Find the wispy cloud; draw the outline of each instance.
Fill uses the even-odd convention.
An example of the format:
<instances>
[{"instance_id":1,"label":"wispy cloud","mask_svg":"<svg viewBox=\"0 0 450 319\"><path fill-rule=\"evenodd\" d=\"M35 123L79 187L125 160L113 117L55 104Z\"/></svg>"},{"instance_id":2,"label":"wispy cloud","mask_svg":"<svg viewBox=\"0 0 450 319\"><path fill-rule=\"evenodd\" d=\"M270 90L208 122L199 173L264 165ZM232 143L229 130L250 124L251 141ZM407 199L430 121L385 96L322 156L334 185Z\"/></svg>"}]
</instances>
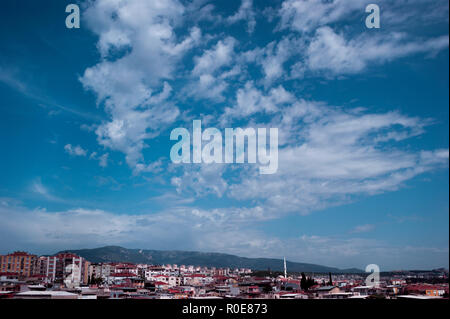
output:
<instances>
[{"instance_id":1,"label":"wispy cloud","mask_svg":"<svg viewBox=\"0 0 450 319\"><path fill-rule=\"evenodd\" d=\"M305 0L284 0L281 5L278 12L280 19L278 29L282 30L287 29L305 34L312 32L323 26L335 24L342 21L348 22L350 18L355 19L358 13L363 13L365 8L368 3L358 0L335 0L327 1ZM383 27L398 27L401 23L405 28L415 21L418 21L424 25L448 18L448 1L444 0L439 0L431 2L420 0L380 0L376 2L382 8Z\"/></svg>"},{"instance_id":2,"label":"wispy cloud","mask_svg":"<svg viewBox=\"0 0 450 319\"><path fill-rule=\"evenodd\" d=\"M322 27L316 31L315 36L307 48L306 57L306 68L313 72L328 72L333 75L350 74L358 73L364 70L370 65L379 64L399 58L418 53L423 53L434 54L449 47L449 40L448 35L424 40L422 39L409 39L407 35L402 33L397 33L385 34L377 36L371 36L364 34L350 40L345 39L343 35L335 33L330 27Z\"/></svg>"},{"instance_id":3,"label":"wispy cloud","mask_svg":"<svg viewBox=\"0 0 450 319\"><path fill-rule=\"evenodd\" d=\"M363 225L359 225L355 227L351 230L351 233L364 233L369 232L375 229L375 225L371 224L365 224Z\"/></svg>"},{"instance_id":4,"label":"wispy cloud","mask_svg":"<svg viewBox=\"0 0 450 319\"><path fill-rule=\"evenodd\" d=\"M256 25L255 12L253 8L253 1L251 0L242 0L241 4L238 10L234 15L230 16L227 18L227 22L233 24L240 21L245 21L247 24L247 32L251 34L254 30Z\"/></svg>"},{"instance_id":5,"label":"wispy cloud","mask_svg":"<svg viewBox=\"0 0 450 319\"><path fill-rule=\"evenodd\" d=\"M91 159L98 160L99 164L99 166L104 168L108 166L109 158L109 153L105 153L99 156L97 152L92 152L89 157L89 159Z\"/></svg>"},{"instance_id":6,"label":"wispy cloud","mask_svg":"<svg viewBox=\"0 0 450 319\"><path fill-rule=\"evenodd\" d=\"M112 244L153 249L169 249L175 245L180 249L223 252L252 257L287 257L293 261L309 262L341 267L363 267L370 263L376 263L386 270L399 268L406 263L413 268L422 268L426 265L434 267L448 266L448 247L418 246L405 246L391 245L381 240L371 240L354 237L347 238L310 235L301 235L284 239L263 234L255 228L220 222L220 213L213 211L200 211L190 208L176 208L156 214L120 215L100 210L76 209L61 211L30 210L19 206L10 206L0 205L0 239L7 235L10 240L33 248L37 242L40 250L93 247ZM10 249L2 244L6 241L0 240L0 249Z\"/></svg>"},{"instance_id":7,"label":"wispy cloud","mask_svg":"<svg viewBox=\"0 0 450 319\"><path fill-rule=\"evenodd\" d=\"M42 182L41 178L39 177L34 180L31 185L31 191L36 194L43 197L45 199L50 201L59 202L63 202L64 200L54 195Z\"/></svg>"},{"instance_id":8,"label":"wispy cloud","mask_svg":"<svg viewBox=\"0 0 450 319\"><path fill-rule=\"evenodd\" d=\"M21 72L14 69L6 69L0 66L0 82L1 82L7 85L11 88L19 92L25 96L35 101L37 105L43 108L50 108L49 115L54 115L61 111L66 112L86 120L100 121L102 119L95 115L81 111L76 108L64 105L55 101L50 97L42 93L40 89L28 81L22 79Z\"/></svg>"}]
</instances>

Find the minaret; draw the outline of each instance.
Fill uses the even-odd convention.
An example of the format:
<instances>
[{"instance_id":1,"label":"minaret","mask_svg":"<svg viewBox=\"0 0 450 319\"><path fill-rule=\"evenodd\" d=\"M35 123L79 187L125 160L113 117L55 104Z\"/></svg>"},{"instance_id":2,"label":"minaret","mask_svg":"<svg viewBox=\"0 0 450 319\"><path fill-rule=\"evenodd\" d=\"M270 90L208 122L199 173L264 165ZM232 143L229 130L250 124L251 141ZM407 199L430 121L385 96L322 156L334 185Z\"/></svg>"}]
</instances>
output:
<instances>
[{"instance_id":1,"label":"minaret","mask_svg":"<svg viewBox=\"0 0 450 319\"><path fill-rule=\"evenodd\" d=\"M284 277L287 278L287 270L286 263L286 259L284 256Z\"/></svg>"}]
</instances>

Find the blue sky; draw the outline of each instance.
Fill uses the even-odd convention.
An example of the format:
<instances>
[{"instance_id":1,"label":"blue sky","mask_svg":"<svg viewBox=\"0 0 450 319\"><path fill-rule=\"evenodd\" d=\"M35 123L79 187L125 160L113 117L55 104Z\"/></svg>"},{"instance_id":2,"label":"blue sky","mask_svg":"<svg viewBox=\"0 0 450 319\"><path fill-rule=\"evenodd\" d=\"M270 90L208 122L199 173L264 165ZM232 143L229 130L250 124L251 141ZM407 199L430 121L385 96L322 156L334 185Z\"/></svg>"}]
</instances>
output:
<instances>
[{"instance_id":1,"label":"blue sky","mask_svg":"<svg viewBox=\"0 0 450 319\"><path fill-rule=\"evenodd\" d=\"M381 29L366 29L365 0L331 1L293 0L275 1L120 1L112 0L80 1L81 29L65 28L65 8L71 1L18 1L3 2L0 14L0 254L22 248L37 253L51 253L61 249L98 247L111 244L134 248L215 251L253 257L286 257L290 260L342 267L363 267L374 262L384 269L448 267L449 221L448 179L449 111L448 1L377 1L381 11ZM279 169L275 175L260 175L256 164L175 164L170 161L170 131L177 127L191 128L194 119L200 119L205 127L277 127L279 131Z\"/></svg>"}]
</instances>

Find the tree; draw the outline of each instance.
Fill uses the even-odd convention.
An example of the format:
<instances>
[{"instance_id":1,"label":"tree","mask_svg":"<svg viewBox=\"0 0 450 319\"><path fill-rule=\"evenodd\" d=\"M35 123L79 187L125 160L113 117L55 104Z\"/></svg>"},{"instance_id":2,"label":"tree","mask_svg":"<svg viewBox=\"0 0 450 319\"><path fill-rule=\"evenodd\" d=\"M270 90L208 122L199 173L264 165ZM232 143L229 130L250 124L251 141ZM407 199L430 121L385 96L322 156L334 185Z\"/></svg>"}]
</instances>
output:
<instances>
[{"instance_id":1,"label":"tree","mask_svg":"<svg viewBox=\"0 0 450 319\"><path fill-rule=\"evenodd\" d=\"M310 288L315 285L315 280L310 277L305 277L307 276L303 273L301 273L301 279L300 283L301 287L302 290L306 291Z\"/></svg>"},{"instance_id":2,"label":"tree","mask_svg":"<svg viewBox=\"0 0 450 319\"><path fill-rule=\"evenodd\" d=\"M307 280L306 276L302 271L301 275L301 279L300 283L301 289L306 291L307 289Z\"/></svg>"},{"instance_id":3,"label":"tree","mask_svg":"<svg viewBox=\"0 0 450 319\"><path fill-rule=\"evenodd\" d=\"M88 283L94 285L99 285L103 284L103 279L100 277L96 278L98 277L90 277Z\"/></svg>"}]
</instances>

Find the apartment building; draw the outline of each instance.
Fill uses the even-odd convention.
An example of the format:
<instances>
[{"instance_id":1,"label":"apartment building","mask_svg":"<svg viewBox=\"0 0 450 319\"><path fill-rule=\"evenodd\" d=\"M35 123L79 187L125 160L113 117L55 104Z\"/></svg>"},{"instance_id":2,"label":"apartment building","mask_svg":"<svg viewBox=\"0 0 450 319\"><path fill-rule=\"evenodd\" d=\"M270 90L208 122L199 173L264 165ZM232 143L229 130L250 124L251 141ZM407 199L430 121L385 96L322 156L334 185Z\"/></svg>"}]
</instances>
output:
<instances>
[{"instance_id":1,"label":"apartment building","mask_svg":"<svg viewBox=\"0 0 450 319\"><path fill-rule=\"evenodd\" d=\"M42 275L47 283L51 283L55 282L60 283L68 283L72 286L76 286L80 284L87 284L89 276L89 267L90 263L81 257L71 253L61 253L54 256L42 256L37 259L37 268L36 274Z\"/></svg>"},{"instance_id":2,"label":"apartment building","mask_svg":"<svg viewBox=\"0 0 450 319\"><path fill-rule=\"evenodd\" d=\"M58 259L56 256L40 256L38 260L38 264L39 274L43 276L44 276L46 283L55 282L56 278L56 271Z\"/></svg>"},{"instance_id":3,"label":"apartment building","mask_svg":"<svg viewBox=\"0 0 450 319\"><path fill-rule=\"evenodd\" d=\"M76 286L78 284L87 284L89 277L89 267L90 263L82 257L71 253L61 253L56 255L57 259L56 276L56 281L63 281L66 283L70 283Z\"/></svg>"},{"instance_id":4,"label":"apartment building","mask_svg":"<svg viewBox=\"0 0 450 319\"><path fill-rule=\"evenodd\" d=\"M7 255L0 255L0 272L7 273L16 273L21 276L28 277L33 275L37 273L38 269L38 257L29 253L20 251L15 252Z\"/></svg>"}]
</instances>

